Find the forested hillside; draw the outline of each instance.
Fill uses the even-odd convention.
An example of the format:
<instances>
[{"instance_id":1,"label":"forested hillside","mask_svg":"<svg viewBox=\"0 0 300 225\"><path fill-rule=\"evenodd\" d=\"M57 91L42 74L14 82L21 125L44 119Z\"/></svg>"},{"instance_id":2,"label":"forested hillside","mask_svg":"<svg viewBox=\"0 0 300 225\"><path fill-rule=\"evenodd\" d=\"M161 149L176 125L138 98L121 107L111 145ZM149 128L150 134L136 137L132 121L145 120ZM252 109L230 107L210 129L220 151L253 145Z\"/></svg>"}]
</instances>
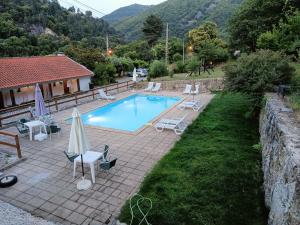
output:
<instances>
[{"instance_id":1,"label":"forested hillside","mask_svg":"<svg viewBox=\"0 0 300 225\"><path fill-rule=\"evenodd\" d=\"M57 0L2 0L0 3L0 56L10 56L39 55L50 54L56 51L60 51L65 46L74 41L79 42L85 46L93 48L98 47L105 48L105 33L110 34L110 42L118 42L117 33L114 29L110 27L108 23L101 19L94 18L89 11L85 12L75 11L75 8L66 9L60 6Z\"/></svg>"},{"instance_id":2,"label":"forested hillside","mask_svg":"<svg viewBox=\"0 0 300 225\"><path fill-rule=\"evenodd\" d=\"M133 17L131 17L115 25L115 29L124 33L127 40L139 39L142 35L141 28L146 17L152 14L159 16L163 22L168 22L170 26L170 34L180 37L182 36L189 30L200 25L205 21L209 20L215 22L221 29L223 32L226 23L233 13L243 0L174 0L169 0L158 5L152 7L148 10L143 13Z\"/></svg>"},{"instance_id":3,"label":"forested hillside","mask_svg":"<svg viewBox=\"0 0 300 225\"><path fill-rule=\"evenodd\" d=\"M101 18L104 19L106 21L111 24L114 24L120 21L124 20L129 17L135 16L151 8L153 6L151 5L146 5L135 4L120 8L107 15Z\"/></svg>"}]
</instances>

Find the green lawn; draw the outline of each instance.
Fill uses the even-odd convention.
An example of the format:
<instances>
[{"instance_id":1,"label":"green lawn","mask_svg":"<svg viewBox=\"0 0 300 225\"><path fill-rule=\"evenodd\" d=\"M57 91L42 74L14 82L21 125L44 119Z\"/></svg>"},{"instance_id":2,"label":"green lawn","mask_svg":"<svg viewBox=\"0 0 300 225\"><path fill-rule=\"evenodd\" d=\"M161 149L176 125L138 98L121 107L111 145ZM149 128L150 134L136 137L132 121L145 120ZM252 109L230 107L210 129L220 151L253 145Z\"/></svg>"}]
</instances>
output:
<instances>
[{"instance_id":1,"label":"green lawn","mask_svg":"<svg viewBox=\"0 0 300 225\"><path fill-rule=\"evenodd\" d=\"M229 94L224 95L218 94L204 111L193 123L182 136L171 151L159 162L145 179L141 187L140 194L152 199L153 207L148 218L149 222L154 225L267 225L265 210L263 204L261 161L261 152L252 146L259 142L258 121L245 119L244 115L249 105L248 99L239 95ZM130 222L130 210L128 204L123 207L120 217L121 221Z\"/></svg>"},{"instance_id":2,"label":"green lawn","mask_svg":"<svg viewBox=\"0 0 300 225\"><path fill-rule=\"evenodd\" d=\"M212 72L210 69L210 74L206 72L201 72L200 77L199 75L195 76L186 76L189 74L187 73L174 74L173 77L168 76L156 78L157 79L153 79L153 81L162 81L179 80L188 80L195 79L210 78L214 78L223 77L224 75L223 66L225 65L218 65L220 66L216 66Z\"/></svg>"},{"instance_id":3,"label":"green lawn","mask_svg":"<svg viewBox=\"0 0 300 225\"><path fill-rule=\"evenodd\" d=\"M295 76L293 77L292 82L292 86L296 86L297 87L293 87L293 89L291 93L288 98L289 102L291 107L298 112L299 112L300 108L300 86L299 88L300 82L300 63L298 62L296 63L292 63L292 65L296 70Z\"/></svg>"}]
</instances>

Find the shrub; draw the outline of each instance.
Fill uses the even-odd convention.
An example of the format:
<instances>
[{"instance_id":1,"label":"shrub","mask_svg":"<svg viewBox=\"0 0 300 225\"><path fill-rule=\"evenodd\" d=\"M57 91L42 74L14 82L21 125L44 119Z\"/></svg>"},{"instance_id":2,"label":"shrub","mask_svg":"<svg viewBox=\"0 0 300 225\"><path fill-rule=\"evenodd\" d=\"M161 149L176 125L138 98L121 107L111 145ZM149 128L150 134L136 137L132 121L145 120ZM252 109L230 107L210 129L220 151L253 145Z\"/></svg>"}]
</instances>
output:
<instances>
[{"instance_id":1,"label":"shrub","mask_svg":"<svg viewBox=\"0 0 300 225\"><path fill-rule=\"evenodd\" d=\"M269 32L264 33L260 35L257 41L257 47L261 49L267 49L274 50L274 51L278 50L279 46L278 42L278 38L276 34L268 31Z\"/></svg>"},{"instance_id":2,"label":"shrub","mask_svg":"<svg viewBox=\"0 0 300 225\"><path fill-rule=\"evenodd\" d=\"M177 61L179 62L176 62L176 66L174 70L175 73L182 73L187 72L186 68L186 64L181 61Z\"/></svg>"},{"instance_id":3,"label":"shrub","mask_svg":"<svg viewBox=\"0 0 300 225\"><path fill-rule=\"evenodd\" d=\"M167 67L164 62L156 60L152 62L150 66L149 74L151 78L161 77L162 76L166 76L168 75L168 71Z\"/></svg>"},{"instance_id":4,"label":"shrub","mask_svg":"<svg viewBox=\"0 0 300 225\"><path fill-rule=\"evenodd\" d=\"M181 54L177 53L174 54L172 60L173 58L173 62L177 62L182 61L183 58Z\"/></svg>"},{"instance_id":5,"label":"shrub","mask_svg":"<svg viewBox=\"0 0 300 225\"><path fill-rule=\"evenodd\" d=\"M108 64L101 63L97 63L95 67L94 74L95 74L93 78L93 83L97 85L104 85L106 84L115 82L115 78L114 77L116 73L116 69L114 65L110 63Z\"/></svg>"},{"instance_id":6,"label":"shrub","mask_svg":"<svg viewBox=\"0 0 300 225\"><path fill-rule=\"evenodd\" d=\"M259 108L260 108L262 99L265 92L274 90L274 86L276 85L289 83L292 76L294 72L294 68L289 65L289 61L287 57L281 53L268 50L261 50L253 54L247 55L243 55L235 62L228 64L225 68L225 86L227 90L240 92L248 94L252 97L253 103L253 107L250 111L250 113L254 112L258 112Z\"/></svg>"},{"instance_id":7,"label":"shrub","mask_svg":"<svg viewBox=\"0 0 300 225\"><path fill-rule=\"evenodd\" d=\"M174 74L174 71L173 70L169 70L168 73L170 78L173 78Z\"/></svg>"},{"instance_id":8,"label":"shrub","mask_svg":"<svg viewBox=\"0 0 300 225\"><path fill-rule=\"evenodd\" d=\"M200 63L198 57L193 57L189 59L186 66L188 72L192 73L190 74L196 73L199 68Z\"/></svg>"},{"instance_id":9,"label":"shrub","mask_svg":"<svg viewBox=\"0 0 300 225\"><path fill-rule=\"evenodd\" d=\"M137 59L133 61L133 63L134 67L139 68L148 68L149 67L149 63L143 60L139 60Z\"/></svg>"}]
</instances>

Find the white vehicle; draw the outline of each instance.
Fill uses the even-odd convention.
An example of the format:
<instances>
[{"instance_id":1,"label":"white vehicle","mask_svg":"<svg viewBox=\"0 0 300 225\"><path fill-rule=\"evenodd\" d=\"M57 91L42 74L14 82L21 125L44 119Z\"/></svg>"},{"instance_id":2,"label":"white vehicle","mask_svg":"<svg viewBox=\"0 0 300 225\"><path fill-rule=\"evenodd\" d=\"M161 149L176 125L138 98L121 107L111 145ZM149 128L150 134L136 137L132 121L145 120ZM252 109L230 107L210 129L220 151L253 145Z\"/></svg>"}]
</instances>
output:
<instances>
[{"instance_id":1,"label":"white vehicle","mask_svg":"<svg viewBox=\"0 0 300 225\"><path fill-rule=\"evenodd\" d=\"M144 77L148 76L148 72L147 69L143 68L138 68L136 71L136 72L139 78L140 77Z\"/></svg>"}]
</instances>

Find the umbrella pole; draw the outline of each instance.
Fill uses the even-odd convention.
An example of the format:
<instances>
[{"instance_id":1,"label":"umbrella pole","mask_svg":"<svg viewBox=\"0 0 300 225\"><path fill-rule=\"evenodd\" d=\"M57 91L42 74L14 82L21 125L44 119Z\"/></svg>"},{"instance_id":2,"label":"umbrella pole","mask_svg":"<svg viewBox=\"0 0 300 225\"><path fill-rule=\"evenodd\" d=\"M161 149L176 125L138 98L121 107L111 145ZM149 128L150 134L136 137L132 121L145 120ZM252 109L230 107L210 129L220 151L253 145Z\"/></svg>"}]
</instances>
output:
<instances>
[{"instance_id":1,"label":"umbrella pole","mask_svg":"<svg viewBox=\"0 0 300 225\"><path fill-rule=\"evenodd\" d=\"M81 153L81 163L82 169L83 179L85 175L84 174L84 170L83 161L83 157Z\"/></svg>"}]
</instances>

